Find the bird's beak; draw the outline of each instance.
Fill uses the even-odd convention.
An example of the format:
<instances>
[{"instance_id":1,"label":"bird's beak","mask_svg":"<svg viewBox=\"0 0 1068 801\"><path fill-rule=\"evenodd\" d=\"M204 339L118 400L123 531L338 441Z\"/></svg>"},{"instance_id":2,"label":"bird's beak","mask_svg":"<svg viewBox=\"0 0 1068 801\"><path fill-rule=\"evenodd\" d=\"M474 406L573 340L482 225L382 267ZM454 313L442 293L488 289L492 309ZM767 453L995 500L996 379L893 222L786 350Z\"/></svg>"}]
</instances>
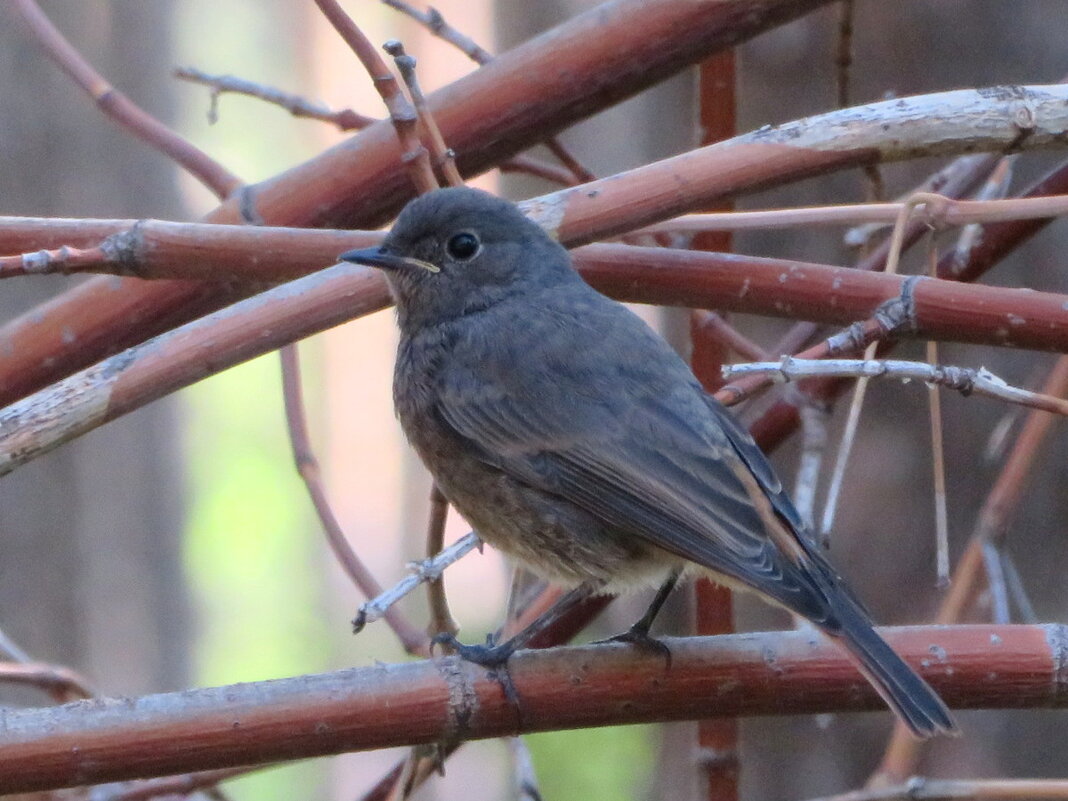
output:
<instances>
[{"instance_id":1,"label":"bird's beak","mask_svg":"<svg viewBox=\"0 0 1068 801\"><path fill-rule=\"evenodd\" d=\"M356 263L389 270L395 270L407 267L416 267L436 274L441 270L435 265L425 261L409 257L405 257L390 253L379 247L364 248L343 253L338 257L342 261Z\"/></svg>"}]
</instances>

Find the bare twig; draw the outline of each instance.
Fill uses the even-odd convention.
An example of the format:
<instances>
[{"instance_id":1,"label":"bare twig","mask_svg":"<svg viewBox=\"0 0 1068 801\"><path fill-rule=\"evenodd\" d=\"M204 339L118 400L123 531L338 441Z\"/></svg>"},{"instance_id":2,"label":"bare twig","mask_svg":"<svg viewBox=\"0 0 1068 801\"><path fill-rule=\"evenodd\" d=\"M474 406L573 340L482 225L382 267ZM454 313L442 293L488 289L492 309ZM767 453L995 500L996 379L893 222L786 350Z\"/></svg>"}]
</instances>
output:
<instances>
[{"instance_id":1,"label":"bare twig","mask_svg":"<svg viewBox=\"0 0 1068 801\"><path fill-rule=\"evenodd\" d=\"M201 791L209 790L221 782L271 767L270 765L247 766L203 771L180 775L134 782L112 790L108 788L94 788L93 801L146 801L163 796L182 796Z\"/></svg>"},{"instance_id":2,"label":"bare twig","mask_svg":"<svg viewBox=\"0 0 1068 801\"><path fill-rule=\"evenodd\" d=\"M420 11L410 4L401 0L381 0L384 4L406 15L420 23L437 36L455 47L473 61L480 65L485 64L493 60L493 56L473 40L446 22L445 18L437 9L430 7L425 11Z\"/></svg>"},{"instance_id":3,"label":"bare twig","mask_svg":"<svg viewBox=\"0 0 1068 801\"><path fill-rule=\"evenodd\" d=\"M332 109L320 102L310 100L304 97L233 75L212 75L192 67L179 67L174 70L174 76L180 79L204 85L210 88L211 103L208 114L209 121L214 124L218 118L218 98L226 92L253 97L284 109L294 117L314 119L330 123L343 131L360 130L379 120L358 113L351 109Z\"/></svg>"},{"instance_id":4,"label":"bare twig","mask_svg":"<svg viewBox=\"0 0 1068 801\"><path fill-rule=\"evenodd\" d=\"M927 389L930 416L936 537L936 579L939 588L946 588L950 579L949 550L949 538L946 487L943 424L941 397L934 382L927 382ZM928 276L937 277L938 258L933 228L928 237ZM929 365L937 365L939 361L937 342L929 339L926 343L926 358Z\"/></svg>"},{"instance_id":5,"label":"bare twig","mask_svg":"<svg viewBox=\"0 0 1068 801\"><path fill-rule=\"evenodd\" d=\"M699 330L701 334L719 342L733 350L745 358L755 361L767 361L769 357L766 351L731 325L718 313L697 308L694 312L693 325Z\"/></svg>"},{"instance_id":6,"label":"bare twig","mask_svg":"<svg viewBox=\"0 0 1068 801\"><path fill-rule=\"evenodd\" d=\"M361 62L386 106L403 151L402 159L419 195L437 188L428 151L419 138L417 130L418 118L416 111L400 89L395 78L375 48L336 0L315 0L317 6Z\"/></svg>"},{"instance_id":7,"label":"bare twig","mask_svg":"<svg viewBox=\"0 0 1068 801\"><path fill-rule=\"evenodd\" d=\"M828 439L827 428L829 409L823 405L811 402L801 406L801 425L802 443L793 496L796 507L802 519L810 530L814 530L815 508L818 483ZM826 548L828 544L825 539L821 544Z\"/></svg>"},{"instance_id":8,"label":"bare twig","mask_svg":"<svg viewBox=\"0 0 1068 801\"><path fill-rule=\"evenodd\" d=\"M393 58L407 87L423 130L434 165L444 177L445 183L451 186L463 186L463 180L456 167L454 153L446 144L430 110L427 105L425 97L419 85L415 69L416 59L405 52L403 44L395 39L385 43L384 48Z\"/></svg>"},{"instance_id":9,"label":"bare twig","mask_svg":"<svg viewBox=\"0 0 1068 801\"><path fill-rule=\"evenodd\" d=\"M81 249L64 245L58 249L38 251L11 256L0 257L0 279L18 276L62 273L69 274L88 271L101 265L114 263L100 247Z\"/></svg>"},{"instance_id":10,"label":"bare twig","mask_svg":"<svg viewBox=\"0 0 1068 801\"><path fill-rule=\"evenodd\" d=\"M297 471L303 480L334 556L348 576L367 598L374 598L382 594L383 589L349 543L328 501L322 479L320 467L312 448L308 432L300 381L300 370L297 346L293 344L280 349L283 378L283 393L289 438ZM385 611L383 616L409 654L425 655L429 652L428 641L397 607Z\"/></svg>"},{"instance_id":11,"label":"bare twig","mask_svg":"<svg viewBox=\"0 0 1068 801\"><path fill-rule=\"evenodd\" d=\"M723 366L724 378L748 375L768 375L779 381L794 381L817 377L892 378L906 382L919 381L956 390L965 395L976 394L1063 415L1068 415L1068 400L1011 386L984 368L966 368L897 360L814 359L786 356L776 362L746 363Z\"/></svg>"},{"instance_id":12,"label":"bare twig","mask_svg":"<svg viewBox=\"0 0 1068 801\"><path fill-rule=\"evenodd\" d=\"M221 198L227 197L243 183L220 164L144 111L105 80L62 35L33 0L13 0L12 4L22 18L37 41L60 68L91 96L100 110L130 132L179 164Z\"/></svg>"},{"instance_id":13,"label":"bare twig","mask_svg":"<svg viewBox=\"0 0 1068 801\"><path fill-rule=\"evenodd\" d=\"M976 201L986 201L1005 198L1010 188L1014 164L1018 156L1014 154L1002 158L995 169L976 195ZM970 261L973 249L979 244L983 229L978 221L965 226L961 231L953 253L954 268L958 270Z\"/></svg>"},{"instance_id":14,"label":"bare twig","mask_svg":"<svg viewBox=\"0 0 1068 801\"><path fill-rule=\"evenodd\" d=\"M72 700L94 697L95 693L89 686L85 679L72 670L61 666L21 661L14 663L0 663L0 683L24 684L34 686L47 693L61 704Z\"/></svg>"},{"instance_id":15,"label":"bare twig","mask_svg":"<svg viewBox=\"0 0 1068 801\"><path fill-rule=\"evenodd\" d=\"M1038 622L1038 616L1030 599L1023 581L1010 552L1005 547L999 547L999 552L1001 559L1001 564L1010 595L1016 604L1019 614L1018 620L1027 624L1032 624Z\"/></svg>"},{"instance_id":16,"label":"bare twig","mask_svg":"<svg viewBox=\"0 0 1068 801\"><path fill-rule=\"evenodd\" d=\"M1010 622L1011 615L1009 607L1009 597L999 548L995 544L988 541L983 545L982 552L987 583L991 596L991 618L994 623L1005 624Z\"/></svg>"},{"instance_id":17,"label":"bare twig","mask_svg":"<svg viewBox=\"0 0 1068 801\"><path fill-rule=\"evenodd\" d=\"M439 579L446 568L473 550L480 548L482 543L475 533L471 532L443 550L435 556L422 561L409 564L412 572L393 587L362 605L352 623L354 632L358 634L366 625L383 617L388 609L423 583Z\"/></svg>"},{"instance_id":18,"label":"bare twig","mask_svg":"<svg viewBox=\"0 0 1068 801\"><path fill-rule=\"evenodd\" d=\"M0 630L0 657L3 657L5 661L10 661L20 663L29 663L33 661L31 656L16 643L2 630Z\"/></svg>"},{"instance_id":19,"label":"bare twig","mask_svg":"<svg viewBox=\"0 0 1068 801\"><path fill-rule=\"evenodd\" d=\"M684 215L636 229L632 233L696 232L718 230L752 230L864 223L892 225L907 208L915 221L927 226L942 227L1025 219L1044 219L1068 214L1068 195L992 199L960 200L932 192L916 192L906 201L887 203L843 204L838 205Z\"/></svg>"},{"instance_id":20,"label":"bare twig","mask_svg":"<svg viewBox=\"0 0 1068 801\"><path fill-rule=\"evenodd\" d=\"M428 632L432 637L442 633L454 635L460 630L451 614L445 594L443 572L436 576L428 579L427 584L430 618ZM428 522L426 541L427 558L431 559L442 551L444 544L444 535L449 506L445 497L436 483L431 486L430 501L430 514Z\"/></svg>"},{"instance_id":21,"label":"bare twig","mask_svg":"<svg viewBox=\"0 0 1068 801\"><path fill-rule=\"evenodd\" d=\"M457 48L469 58L481 66L493 60L493 55L480 46L472 39L449 24L438 10L430 6L424 13L403 0L381 0L384 4L408 16L423 25L435 35ZM565 174L570 176L570 180L558 180L559 183L575 185L593 180L597 177L581 164L562 143L558 137L552 137L544 143L565 168ZM507 171L526 172L544 177L550 176L549 165L542 166L539 162L522 161L519 157L501 165L502 169L509 167ZM537 172L529 168L536 166Z\"/></svg>"},{"instance_id":22,"label":"bare twig","mask_svg":"<svg viewBox=\"0 0 1068 801\"><path fill-rule=\"evenodd\" d=\"M979 513L976 524L967 546L958 562L949 590L943 599L935 619L936 624L946 625L960 621L974 594L984 568L984 550L987 543L1000 546L1006 530L1007 522L1021 501L1040 448L1045 441L1055 419L1051 414L1035 409L1029 413L997 480ZM870 787L880 787L904 781L916 768L921 746L902 725L896 724L880 764L866 784ZM1060 357L1051 371L1042 389L1044 395L1062 398L1068 390L1068 357Z\"/></svg>"},{"instance_id":23,"label":"bare twig","mask_svg":"<svg viewBox=\"0 0 1068 801\"><path fill-rule=\"evenodd\" d=\"M850 453L855 439L869 379L862 375L855 384L845 428L841 440L824 507L819 531L822 538L826 539L831 531ZM906 225L913 210L919 203L938 202L933 200L936 196L926 193L918 193L904 203L899 210L892 234L885 270L888 275L896 274L906 231ZM865 349L864 360L872 360L876 351L877 343L873 342Z\"/></svg>"}]
</instances>

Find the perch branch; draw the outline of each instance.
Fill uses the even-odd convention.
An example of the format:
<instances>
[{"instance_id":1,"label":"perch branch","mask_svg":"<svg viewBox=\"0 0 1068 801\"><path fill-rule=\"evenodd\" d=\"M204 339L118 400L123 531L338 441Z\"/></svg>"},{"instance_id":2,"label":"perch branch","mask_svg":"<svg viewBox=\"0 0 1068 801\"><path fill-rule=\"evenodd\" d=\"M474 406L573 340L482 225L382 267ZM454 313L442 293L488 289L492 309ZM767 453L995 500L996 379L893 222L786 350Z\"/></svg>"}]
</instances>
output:
<instances>
[{"instance_id":1,"label":"perch branch","mask_svg":"<svg viewBox=\"0 0 1068 801\"><path fill-rule=\"evenodd\" d=\"M0 784L9 792L36 791L171 772L187 772L393 746L478 739L517 733L515 709L496 680L481 668L454 656L437 660L349 669L332 673L149 696L134 700L93 700L44 709L7 710L0 736ZM881 708L881 702L840 648L808 631L664 639L673 654L671 671L665 671L662 657L620 643L521 651L510 660L509 671L523 706L523 732L721 716L812 713ZM1068 706L1063 667L1068 636L1063 625L973 626L882 629L891 646L927 678L949 703L957 707L1019 708Z\"/></svg>"}]
</instances>

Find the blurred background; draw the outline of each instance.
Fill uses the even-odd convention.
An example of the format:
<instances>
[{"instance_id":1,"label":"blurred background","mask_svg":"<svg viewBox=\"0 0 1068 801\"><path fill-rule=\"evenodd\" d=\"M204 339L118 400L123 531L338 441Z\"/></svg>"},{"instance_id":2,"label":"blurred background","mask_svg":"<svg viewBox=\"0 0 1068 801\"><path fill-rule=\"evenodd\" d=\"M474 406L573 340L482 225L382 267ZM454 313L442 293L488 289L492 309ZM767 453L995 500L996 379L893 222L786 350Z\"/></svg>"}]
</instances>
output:
<instances>
[{"instance_id":1,"label":"blurred background","mask_svg":"<svg viewBox=\"0 0 1068 801\"><path fill-rule=\"evenodd\" d=\"M289 455L276 355L228 371L93 433L0 481L0 628L38 660L72 665L104 693L125 695L275 677L404 658L383 625L352 638L348 623L362 599L332 561ZM120 89L250 182L266 178L344 138L325 124L296 119L257 100L225 95L214 126L207 121L208 91L171 78L175 65L237 75L378 117L382 107L359 65L310 3L293 0L83 0L43 0L42 7L82 52ZM28 41L5 8L0 12L0 215L197 218L216 204L207 192L146 147L118 131ZM422 556L429 481L403 441L389 401L395 332L387 311L336 329L301 345L313 431L331 499L354 546L384 584L403 576L405 562ZM1068 72L1063 46L1064 4L1058 0L915 0L895 4L856 0L853 102L969 86L1055 82ZM924 393L916 387L874 384L837 522L832 558L884 623L923 622L936 606L928 430ZM529 738L545 798L683 799L691 784L688 726L648 726L547 734ZM891 724L888 714L746 720L742 737L742 793L745 798L794 799L848 789L863 781L878 761ZM739 131L833 109L837 4L741 46L738 55ZM1066 712L962 713L965 739L932 744L921 771L938 776L1056 776L1068 759ZM695 143L694 76L688 73L564 133L563 140L599 176L692 148ZM1065 620L1065 591L1066 433L1057 426L1007 541L1040 620ZM989 440L1013 413L993 402L945 394L951 539L958 554L1004 456ZM256 774L226 786L234 799L351 799L381 776L401 752L377 752L313 761ZM437 0L445 18L494 53L504 50L592 5L581 1ZM421 82L430 91L474 68L464 56L395 12L370 0L345 4L374 42L399 37L418 58ZM446 577L450 600L467 641L478 641L503 615L508 571L490 550L460 562ZM419 797L457 799L510 797L511 768L502 742L466 744ZM1059 223L993 272L991 282L1067 292L1064 225ZM739 252L849 264L839 231L824 228L738 236ZM989 368L1011 383L1034 385L1053 363L1050 355L946 345L943 362ZM744 199L741 208L863 200L864 176L847 173ZM64 288L64 278L5 281L0 311L5 321ZM890 197L907 190L940 164L928 159L882 170ZM476 184L518 199L553 189L540 181L483 177ZM788 626L773 610L744 600L737 605L738 628ZM598 634L628 626L647 599L614 604L598 623ZM1058 161L1057 154L1028 154L1018 162L1013 186L1022 187ZM767 346L787 327L781 321L735 318L739 327ZM0 687L0 704L41 704L40 694ZM796 443L774 457L785 477L792 476ZM680 595L671 627L681 630L686 615ZM421 594L406 609L425 621ZM453 514L449 539L468 530ZM915 343L898 349L903 356L923 358Z\"/></svg>"}]
</instances>

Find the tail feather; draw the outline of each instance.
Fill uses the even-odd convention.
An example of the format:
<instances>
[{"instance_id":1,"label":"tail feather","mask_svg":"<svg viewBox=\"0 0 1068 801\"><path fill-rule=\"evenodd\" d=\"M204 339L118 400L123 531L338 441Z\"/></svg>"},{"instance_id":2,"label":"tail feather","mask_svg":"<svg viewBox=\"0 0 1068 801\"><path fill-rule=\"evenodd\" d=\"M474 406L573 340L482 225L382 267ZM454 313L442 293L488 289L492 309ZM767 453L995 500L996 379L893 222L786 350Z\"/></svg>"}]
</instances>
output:
<instances>
[{"instance_id":1,"label":"tail feather","mask_svg":"<svg viewBox=\"0 0 1068 801\"><path fill-rule=\"evenodd\" d=\"M959 730L948 708L938 695L875 631L866 613L847 596L839 594L834 605L834 619L823 630L844 645L859 669L888 705L916 737L925 738L938 734L958 735Z\"/></svg>"}]
</instances>

